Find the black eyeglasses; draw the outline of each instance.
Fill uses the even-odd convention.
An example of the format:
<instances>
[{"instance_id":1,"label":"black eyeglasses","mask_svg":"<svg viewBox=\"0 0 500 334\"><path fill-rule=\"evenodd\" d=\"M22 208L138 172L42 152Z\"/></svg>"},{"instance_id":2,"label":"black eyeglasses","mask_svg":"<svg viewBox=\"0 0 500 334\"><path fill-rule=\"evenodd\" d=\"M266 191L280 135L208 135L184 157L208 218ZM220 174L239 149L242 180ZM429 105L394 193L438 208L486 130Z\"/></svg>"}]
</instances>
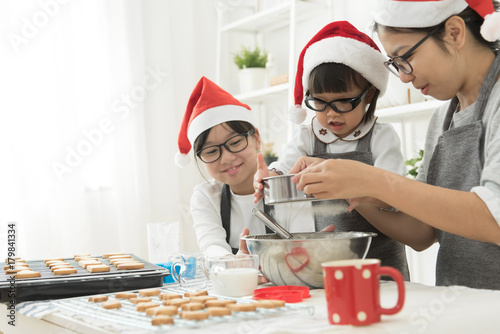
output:
<instances>
[{"instance_id":1,"label":"black eyeglasses","mask_svg":"<svg viewBox=\"0 0 500 334\"><path fill-rule=\"evenodd\" d=\"M252 129L245 133L239 134L230 138L222 144L209 146L200 150L195 154L205 163L212 163L216 161L221 157L222 153L222 147L225 147L229 152L233 153L237 153L242 151L247 148L248 144L248 136L252 135L256 132Z\"/></svg>"},{"instance_id":2,"label":"black eyeglasses","mask_svg":"<svg viewBox=\"0 0 500 334\"><path fill-rule=\"evenodd\" d=\"M361 102L364 98L372 86L369 86L360 96L352 98L334 100L334 101L327 102L320 99L309 96L305 98L305 103L307 107L315 111L321 112L325 110L329 105L335 112L340 113L346 113L351 111L357 107Z\"/></svg>"},{"instance_id":3,"label":"black eyeglasses","mask_svg":"<svg viewBox=\"0 0 500 334\"><path fill-rule=\"evenodd\" d=\"M399 70L406 74L410 74L414 71L411 65L407 60L418 47L422 44L441 27L436 27L411 48L407 52L401 56L389 57L389 60L385 61L384 64L389 70L390 72L399 77Z\"/></svg>"}]
</instances>

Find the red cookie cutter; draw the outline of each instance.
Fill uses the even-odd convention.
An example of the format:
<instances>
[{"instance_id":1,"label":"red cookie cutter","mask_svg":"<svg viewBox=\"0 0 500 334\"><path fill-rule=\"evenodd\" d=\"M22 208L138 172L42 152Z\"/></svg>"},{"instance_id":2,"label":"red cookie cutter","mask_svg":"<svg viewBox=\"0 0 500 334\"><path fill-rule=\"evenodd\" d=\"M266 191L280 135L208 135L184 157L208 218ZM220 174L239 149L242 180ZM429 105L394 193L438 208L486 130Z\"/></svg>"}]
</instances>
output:
<instances>
[{"instance_id":1,"label":"red cookie cutter","mask_svg":"<svg viewBox=\"0 0 500 334\"><path fill-rule=\"evenodd\" d=\"M269 299L282 300L288 303L295 303L303 301L303 299L310 297L309 288L301 286L275 286L271 287L256 289L254 293L253 299L257 300L264 299Z\"/></svg>"}]
</instances>

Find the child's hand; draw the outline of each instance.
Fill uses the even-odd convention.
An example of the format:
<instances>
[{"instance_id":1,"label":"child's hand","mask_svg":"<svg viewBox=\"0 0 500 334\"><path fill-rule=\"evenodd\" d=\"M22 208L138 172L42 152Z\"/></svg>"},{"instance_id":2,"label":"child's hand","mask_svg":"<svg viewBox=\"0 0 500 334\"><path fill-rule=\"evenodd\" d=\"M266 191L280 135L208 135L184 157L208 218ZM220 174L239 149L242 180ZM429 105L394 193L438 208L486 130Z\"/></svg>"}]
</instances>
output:
<instances>
[{"instance_id":1,"label":"child's hand","mask_svg":"<svg viewBox=\"0 0 500 334\"><path fill-rule=\"evenodd\" d=\"M244 229L240 235L239 249L236 255L245 255L250 254L250 253L246 244L246 241L241 238L249 234L249 230L248 228L244 228ZM264 276L260 274L259 273L258 280L258 284L264 284L269 282L269 280ZM259 268L260 270L260 266L259 264Z\"/></svg>"},{"instance_id":2,"label":"child's hand","mask_svg":"<svg viewBox=\"0 0 500 334\"><path fill-rule=\"evenodd\" d=\"M330 225L322 229L320 232L334 232L335 230L335 225L331 224L333 225Z\"/></svg>"},{"instance_id":3,"label":"child's hand","mask_svg":"<svg viewBox=\"0 0 500 334\"><path fill-rule=\"evenodd\" d=\"M262 182L261 182L263 178L270 176L270 173L266 164L265 163L262 153L258 153L257 158L258 167L257 171L254 176L254 180L253 184L255 192L254 193L254 203L258 203L263 197L263 186Z\"/></svg>"},{"instance_id":4,"label":"child's hand","mask_svg":"<svg viewBox=\"0 0 500 334\"><path fill-rule=\"evenodd\" d=\"M236 255L240 255L244 254L246 255L250 254L247 247L246 242L246 241L241 238L249 234L249 230L248 228L244 228L241 234L240 233L239 249Z\"/></svg>"}]
</instances>

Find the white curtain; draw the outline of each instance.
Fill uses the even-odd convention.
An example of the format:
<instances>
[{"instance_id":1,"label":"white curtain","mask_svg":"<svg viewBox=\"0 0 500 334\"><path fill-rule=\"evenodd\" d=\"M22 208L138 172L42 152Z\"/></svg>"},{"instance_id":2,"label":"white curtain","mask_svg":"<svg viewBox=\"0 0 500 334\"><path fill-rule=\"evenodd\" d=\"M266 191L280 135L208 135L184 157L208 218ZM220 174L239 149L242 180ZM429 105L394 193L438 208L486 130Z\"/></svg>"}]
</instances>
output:
<instances>
[{"instance_id":1,"label":"white curtain","mask_svg":"<svg viewBox=\"0 0 500 334\"><path fill-rule=\"evenodd\" d=\"M144 61L142 25L140 1L60 0L11 0L0 2L1 40L0 60L0 198L1 246L0 257L8 255L5 240L8 221L18 222L16 247L18 256L31 259L40 259L56 256L71 256L78 253L100 254L113 251L127 251L143 256L147 255L146 225L151 219L148 168L143 105L146 98L165 83L165 70Z\"/></svg>"}]
</instances>

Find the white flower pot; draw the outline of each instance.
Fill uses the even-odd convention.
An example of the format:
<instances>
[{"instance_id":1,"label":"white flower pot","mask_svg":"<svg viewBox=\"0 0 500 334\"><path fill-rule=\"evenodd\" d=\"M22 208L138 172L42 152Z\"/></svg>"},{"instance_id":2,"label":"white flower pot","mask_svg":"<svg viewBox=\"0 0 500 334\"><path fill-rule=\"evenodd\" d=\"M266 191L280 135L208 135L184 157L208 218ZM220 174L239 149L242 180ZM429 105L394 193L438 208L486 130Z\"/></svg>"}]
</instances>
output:
<instances>
[{"instance_id":1,"label":"white flower pot","mask_svg":"<svg viewBox=\"0 0 500 334\"><path fill-rule=\"evenodd\" d=\"M246 68L239 70L239 75L240 89L241 93L246 93L260 89L265 88L266 72L266 68Z\"/></svg>"}]
</instances>

